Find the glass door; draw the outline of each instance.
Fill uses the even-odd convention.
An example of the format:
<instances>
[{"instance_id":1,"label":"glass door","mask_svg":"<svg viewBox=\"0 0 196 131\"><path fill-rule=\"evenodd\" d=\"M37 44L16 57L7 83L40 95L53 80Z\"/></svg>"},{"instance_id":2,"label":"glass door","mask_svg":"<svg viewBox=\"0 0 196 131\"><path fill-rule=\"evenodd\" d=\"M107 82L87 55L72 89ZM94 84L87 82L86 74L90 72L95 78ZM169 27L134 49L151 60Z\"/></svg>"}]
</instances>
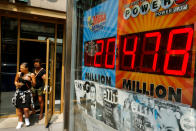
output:
<instances>
[{"instance_id":1,"label":"glass door","mask_svg":"<svg viewBox=\"0 0 196 131\"><path fill-rule=\"evenodd\" d=\"M11 103L11 100L14 95L16 89L14 83L17 67L17 34L18 36L17 29L17 19L13 18L3 17L1 17L0 26L0 118L6 117L13 116L16 114L16 110L15 109Z\"/></svg>"},{"instance_id":2,"label":"glass door","mask_svg":"<svg viewBox=\"0 0 196 131\"><path fill-rule=\"evenodd\" d=\"M55 79L54 74L55 76L54 72L54 68L55 62L54 64L55 54L55 46L54 42L53 42L48 39L47 40L46 57L46 77L44 93L45 93L45 124L46 128L48 126L52 116L53 112L53 106L54 102L53 98L54 84Z\"/></svg>"}]
</instances>

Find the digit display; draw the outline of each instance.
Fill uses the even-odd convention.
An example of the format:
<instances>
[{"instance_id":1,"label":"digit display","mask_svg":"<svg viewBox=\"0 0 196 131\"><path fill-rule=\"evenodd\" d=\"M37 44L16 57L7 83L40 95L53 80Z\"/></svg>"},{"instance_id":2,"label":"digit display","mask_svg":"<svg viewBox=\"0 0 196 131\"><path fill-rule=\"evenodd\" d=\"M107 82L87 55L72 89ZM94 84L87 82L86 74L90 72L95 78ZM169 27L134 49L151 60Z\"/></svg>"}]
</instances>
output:
<instances>
[{"instance_id":1,"label":"digit display","mask_svg":"<svg viewBox=\"0 0 196 131\"><path fill-rule=\"evenodd\" d=\"M116 38L114 37L110 37L112 38L108 38L96 40L85 42L84 62L84 65L87 66L100 68L113 69L115 64L115 48Z\"/></svg>"},{"instance_id":2,"label":"digit display","mask_svg":"<svg viewBox=\"0 0 196 131\"><path fill-rule=\"evenodd\" d=\"M193 24L188 26L178 27L166 29L144 32L133 34L128 34L120 36L120 41L119 45L120 45L119 51L120 61L119 66L120 64L120 70L132 71L139 72L150 73L179 76L190 77L191 63L192 54L191 52L193 37ZM85 66L110 69L114 69L115 63L115 53L116 55L115 48L116 38L114 37L107 38L101 39L85 42L84 63Z\"/></svg>"},{"instance_id":3,"label":"digit display","mask_svg":"<svg viewBox=\"0 0 196 131\"><path fill-rule=\"evenodd\" d=\"M130 71L150 73L169 75L181 76L190 77L192 52L191 52L193 37L193 24L188 26L171 28L152 31L144 32L133 34L128 34L120 36L119 50L120 54L120 70L125 70Z\"/></svg>"}]
</instances>

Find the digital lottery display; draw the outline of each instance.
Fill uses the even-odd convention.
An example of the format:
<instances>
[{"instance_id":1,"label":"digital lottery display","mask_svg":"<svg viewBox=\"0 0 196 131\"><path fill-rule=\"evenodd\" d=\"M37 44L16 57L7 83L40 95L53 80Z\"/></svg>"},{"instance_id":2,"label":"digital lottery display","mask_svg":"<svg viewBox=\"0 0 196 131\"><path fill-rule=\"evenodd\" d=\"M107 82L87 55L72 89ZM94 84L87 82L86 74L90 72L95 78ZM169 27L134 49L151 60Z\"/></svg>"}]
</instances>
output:
<instances>
[{"instance_id":1,"label":"digital lottery display","mask_svg":"<svg viewBox=\"0 0 196 131\"><path fill-rule=\"evenodd\" d=\"M192 0L118 0L107 0L107 1L85 12L84 18L83 53L82 79L93 81L124 90L131 91L153 97L180 103L187 104L193 106L196 102L196 91L194 83L195 63L195 43L196 1Z\"/></svg>"},{"instance_id":2,"label":"digital lottery display","mask_svg":"<svg viewBox=\"0 0 196 131\"><path fill-rule=\"evenodd\" d=\"M133 34L127 34L120 37L119 46L120 66L120 70L124 70L137 72L152 73L163 75L163 74L167 75L184 76L190 77L192 52L191 51L192 47L193 31L193 26L188 26L184 27L181 27L151 31Z\"/></svg>"},{"instance_id":3,"label":"digital lottery display","mask_svg":"<svg viewBox=\"0 0 196 131\"><path fill-rule=\"evenodd\" d=\"M85 50L88 50L91 48L90 44L95 43L96 52L93 56L87 51L84 54L84 64L85 66L94 67L99 67L109 69L114 69L115 61L115 48L116 38L114 37L110 37L112 38L107 38L98 40L90 41L85 43Z\"/></svg>"},{"instance_id":4,"label":"digital lottery display","mask_svg":"<svg viewBox=\"0 0 196 131\"><path fill-rule=\"evenodd\" d=\"M116 47L117 29L118 7L118 0L108 0L104 2L86 11L85 10L83 22L84 26L83 31L83 49L82 70L82 80L88 80L93 81L110 86L115 87L115 79L116 77L115 72L116 50L115 52Z\"/></svg>"}]
</instances>

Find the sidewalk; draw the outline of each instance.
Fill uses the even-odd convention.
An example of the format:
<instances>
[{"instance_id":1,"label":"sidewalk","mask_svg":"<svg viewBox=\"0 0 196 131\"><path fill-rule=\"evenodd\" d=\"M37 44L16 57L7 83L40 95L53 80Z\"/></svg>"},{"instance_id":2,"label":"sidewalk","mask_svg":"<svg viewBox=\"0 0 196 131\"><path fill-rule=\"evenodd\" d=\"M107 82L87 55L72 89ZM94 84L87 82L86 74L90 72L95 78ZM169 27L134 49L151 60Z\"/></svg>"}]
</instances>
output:
<instances>
[{"instance_id":1,"label":"sidewalk","mask_svg":"<svg viewBox=\"0 0 196 131\"><path fill-rule=\"evenodd\" d=\"M45 119L44 117L41 121L38 121L38 115L34 115L30 118L31 126L27 127L24 124L23 127L21 129L17 130L15 129L18 121L17 122L18 118L17 117L11 118L4 118L0 119L0 131L63 131L63 114L54 114L50 122L49 128L45 128L45 127L44 123Z\"/></svg>"}]
</instances>

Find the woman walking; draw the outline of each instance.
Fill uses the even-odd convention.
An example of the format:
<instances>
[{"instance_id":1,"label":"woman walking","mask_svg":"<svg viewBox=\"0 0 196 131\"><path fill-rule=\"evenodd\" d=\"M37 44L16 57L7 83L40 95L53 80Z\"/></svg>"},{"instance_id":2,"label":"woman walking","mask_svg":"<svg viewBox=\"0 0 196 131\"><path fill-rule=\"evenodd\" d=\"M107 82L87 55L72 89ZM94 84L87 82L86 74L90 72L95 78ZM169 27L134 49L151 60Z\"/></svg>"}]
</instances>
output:
<instances>
[{"instance_id":1,"label":"woman walking","mask_svg":"<svg viewBox=\"0 0 196 131\"><path fill-rule=\"evenodd\" d=\"M34 106L33 103L33 99L32 94L30 88L36 84L35 77L35 75L34 74L29 72L28 67L28 63L22 63L20 66L20 72L17 73L15 79L15 83L14 83L16 87L16 91L15 96L13 99L13 103L15 106L17 111L18 119L18 124L16 128L16 129L20 129L24 123L23 122L23 112L25 115L25 124L26 126L30 126L29 115L29 109Z\"/></svg>"}]
</instances>

